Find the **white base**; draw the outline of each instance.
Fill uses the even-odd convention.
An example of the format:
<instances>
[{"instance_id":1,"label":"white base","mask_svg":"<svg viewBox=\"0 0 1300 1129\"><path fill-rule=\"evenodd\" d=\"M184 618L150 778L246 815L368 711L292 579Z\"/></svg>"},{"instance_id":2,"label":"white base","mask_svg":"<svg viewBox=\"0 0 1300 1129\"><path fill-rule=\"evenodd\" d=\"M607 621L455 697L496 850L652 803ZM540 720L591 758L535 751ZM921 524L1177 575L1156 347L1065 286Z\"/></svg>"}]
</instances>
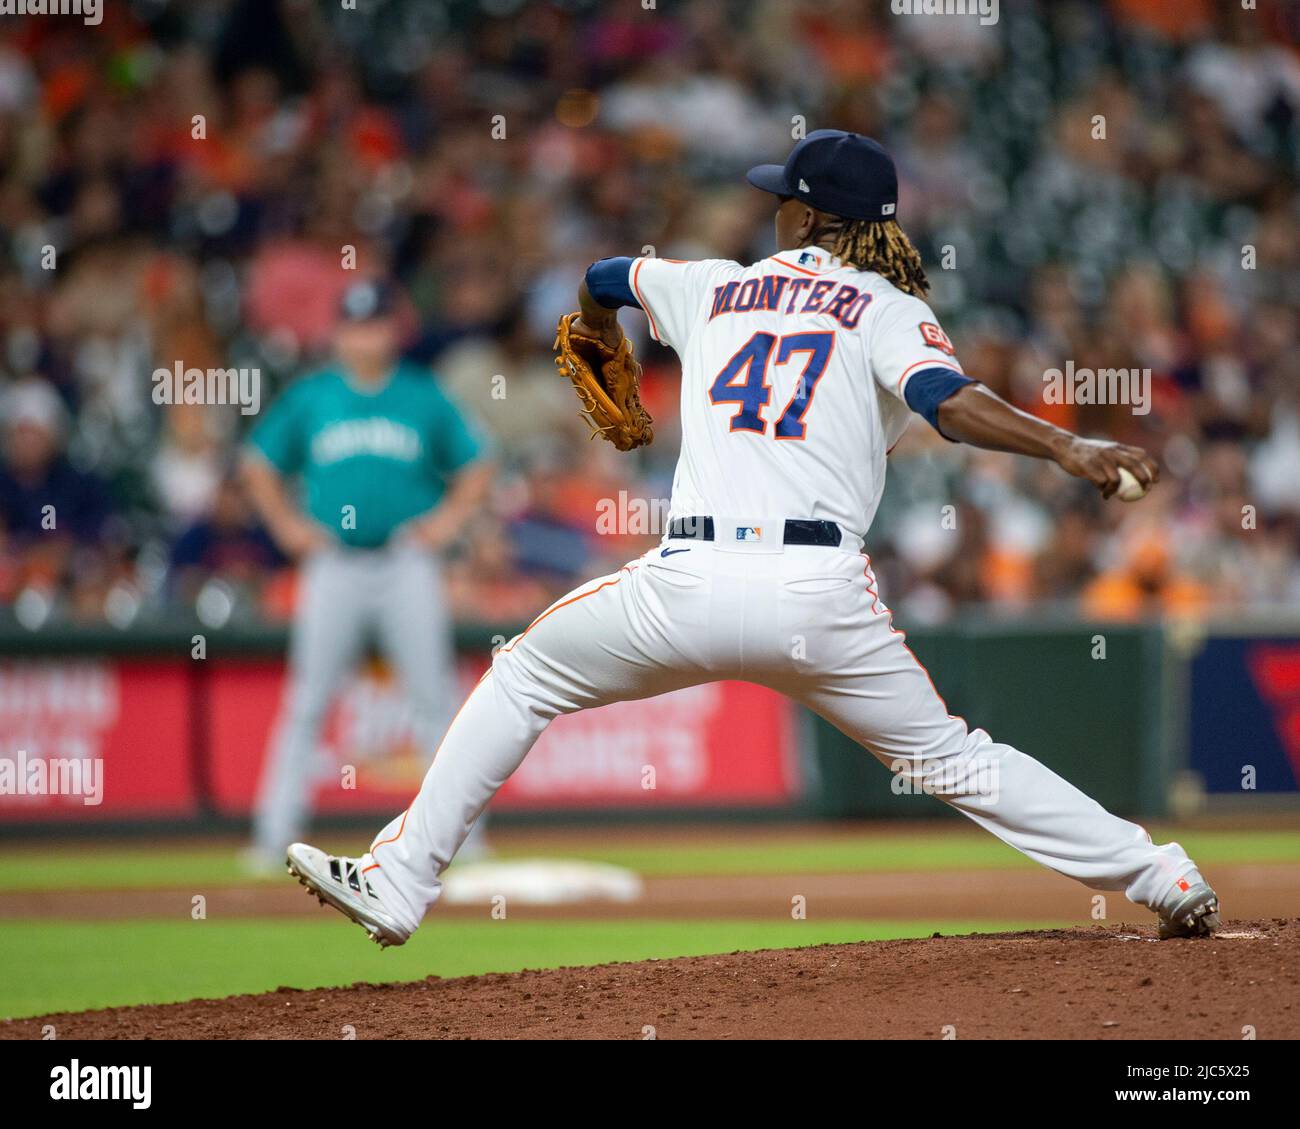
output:
<instances>
[{"instance_id":1,"label":"white base","mask_svg":"<svg viewBox=\"0 0 1300 1129\"><path fill-rule=\"evenodd\" d=\"M634 902L643 895L642 879L632 871L612 865L575 860L545 859L520 860L472 862L449 868L443 879L441 901L448 904L491 904L494 898L503 896L507 902L534 905L560 905L594 901Z\"/></svg>"}]
</instances>

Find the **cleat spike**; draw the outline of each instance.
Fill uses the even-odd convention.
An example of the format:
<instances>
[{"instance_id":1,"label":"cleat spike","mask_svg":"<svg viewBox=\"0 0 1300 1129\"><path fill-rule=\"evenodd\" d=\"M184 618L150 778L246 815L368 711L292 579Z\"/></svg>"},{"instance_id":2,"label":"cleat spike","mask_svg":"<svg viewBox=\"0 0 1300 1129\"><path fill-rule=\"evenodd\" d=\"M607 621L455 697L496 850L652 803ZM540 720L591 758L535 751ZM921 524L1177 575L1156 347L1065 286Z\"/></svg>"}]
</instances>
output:
<instances>
[{"instance_id":1,"label":"cleat spike","mask_svg":"<svg viewBox=\"0 0 1300 1129\"><path fill-rule=\"evenodd\" d=\"M1160 919L1158 933L1160 939L1211 937L1220 927L1219 904L1214 891L1202 880L1198 879L1194 882L1180 884L1181 898L1172 906L1159 912Z\"/></svg>"}]
</instances>

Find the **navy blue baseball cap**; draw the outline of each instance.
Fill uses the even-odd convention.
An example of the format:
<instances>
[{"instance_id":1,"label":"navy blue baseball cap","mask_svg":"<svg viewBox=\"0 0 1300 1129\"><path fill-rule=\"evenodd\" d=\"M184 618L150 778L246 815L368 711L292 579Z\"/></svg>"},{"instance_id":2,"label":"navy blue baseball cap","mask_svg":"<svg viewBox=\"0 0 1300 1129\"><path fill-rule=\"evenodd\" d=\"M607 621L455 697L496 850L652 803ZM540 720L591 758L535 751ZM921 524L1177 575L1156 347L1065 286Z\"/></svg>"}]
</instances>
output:
<instances>
[{"instance_id":1,"label":"navy blue baseball cap","mask_svg":"<svg viewBox=\"0 0 1300 1129\"><path fill-rule=\"evenodd\" d=\"M747 175L748 182L761 189L777 195L793 197L820 211L855 219L882 220L895 218L898 194L897 175L894 162L879 143L863 135L839 130L825 129L812 132L795 145L784 165L768 164L752 168Z\"/></svg>"},{"instance_id":2,"label":"navy blue baseball cap","mask_svg":"<svg viewBox=\"0 0 1300 1129\"><path fill-rule=\"evenodd\" d=\"M382 280L366 280L352 283L344 292L339 305L339 316L342 321L363 321L390 316L397 310L397 293L392 284Z\"/></svg>"}]
</instances>

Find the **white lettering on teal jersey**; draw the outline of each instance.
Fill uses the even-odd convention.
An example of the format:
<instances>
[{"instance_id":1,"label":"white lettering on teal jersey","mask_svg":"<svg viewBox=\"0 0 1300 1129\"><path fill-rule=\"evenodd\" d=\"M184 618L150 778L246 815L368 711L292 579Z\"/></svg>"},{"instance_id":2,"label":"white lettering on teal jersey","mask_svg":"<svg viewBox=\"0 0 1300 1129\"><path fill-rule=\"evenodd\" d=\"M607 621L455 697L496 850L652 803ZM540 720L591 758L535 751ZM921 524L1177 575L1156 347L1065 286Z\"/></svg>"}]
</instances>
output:
<instances>
[{"instance_id":1,"label":"white lettering on teal jersey","mask_svg":"<svg viewBox=\"0 0 1300 1129\"><path fill-rule=\"evenodd\" d=\"M414 463L421 458L423 449L420 435L412 428L385 417L370 417L360 419L339 421L324 428L311 439L311 460L318 466L328 465L350 458L367 455L392 459L407 463Z\"/></svg>"}]
</instances>

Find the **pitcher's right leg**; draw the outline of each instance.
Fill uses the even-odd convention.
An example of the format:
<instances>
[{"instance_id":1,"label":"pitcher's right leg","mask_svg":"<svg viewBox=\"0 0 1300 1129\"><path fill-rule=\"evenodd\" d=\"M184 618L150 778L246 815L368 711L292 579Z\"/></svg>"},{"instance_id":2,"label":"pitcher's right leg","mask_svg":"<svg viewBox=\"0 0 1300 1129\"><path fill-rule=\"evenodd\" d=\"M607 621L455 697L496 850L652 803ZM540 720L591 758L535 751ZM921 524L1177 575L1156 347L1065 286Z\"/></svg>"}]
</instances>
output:
<instances>
[{"instance_id":1,"label":"pitcher's right leg","mask_svg":"<svg viewBox=\"0 0 1300 1129\"><path fill-rule=\"evenodd\" d=\"M875 577L867 568L867 604L851 625L826 625L830 651L838 656L838 668L811 676L791 693L874 754L913 789L934 795L1037 862L1096 889L1123 890L1132 901L1151 908L1161 916L1163 936L1207 932L1203 919L1217 912L1217 900L1179 844L1155 845L1142 827L1114 815L1038 761L950 714L928 675L892 623L890 613L876 596Z\"/></svg>"}]
</instances>

